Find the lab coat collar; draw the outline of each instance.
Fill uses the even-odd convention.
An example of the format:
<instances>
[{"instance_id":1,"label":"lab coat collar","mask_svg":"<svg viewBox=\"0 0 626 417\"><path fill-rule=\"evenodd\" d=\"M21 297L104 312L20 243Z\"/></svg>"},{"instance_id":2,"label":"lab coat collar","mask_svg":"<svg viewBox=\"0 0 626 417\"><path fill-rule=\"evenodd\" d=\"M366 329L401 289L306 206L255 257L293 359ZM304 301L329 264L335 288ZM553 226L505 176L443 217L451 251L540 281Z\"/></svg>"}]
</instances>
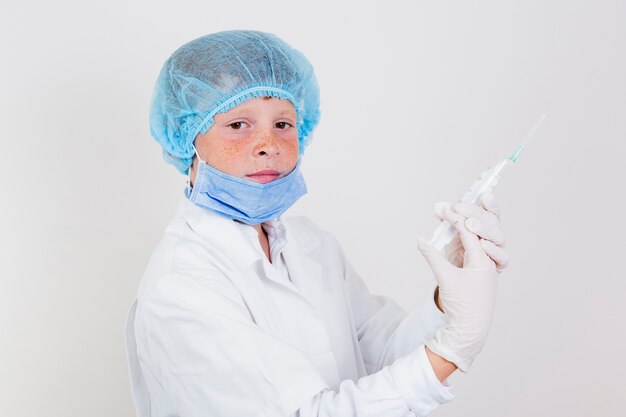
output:
<instances>
[{"instance_id":1,"label":"lab coat collar","mask_svg":"<svg viewBox=\"0 0 626 417\"><path fill-rule=\"evenodd\" d=\"M247 265L261 258L262 255L254 245L252 237L257 237L257 232L253 227L227 218L207 209L198 206L193 203L184 196L179 205L177 215L183 218L187 224L195 233L203 245L208 241L213 249L217 248L221 253L228 254L235 253L237 257L230 259L241 265Z\"/></svg>"},{"instance_id":2,"label":"lab coat collar","mask_svg":"<svg viewBox=\"0 0 626 417\"><path fill-rule=\"evenodd\" d=\"M182 217L193 231L197 234L202 241L210 241L213 248L217 248L224 254L237 254L231 260L243 268L265 257L258 240L258 234L254 227L226 218L213 211L200 207L183 197L178 208L177 216ZM287 241L284 248L295 250L288 242L293 239L297 239L300 253L307 256L320 242L319 236L315 234L291 233L289 218L284 220L280 217L268 221L263 224L264 229L269 233L280 235Z\"/></svg>"}]
</instances>

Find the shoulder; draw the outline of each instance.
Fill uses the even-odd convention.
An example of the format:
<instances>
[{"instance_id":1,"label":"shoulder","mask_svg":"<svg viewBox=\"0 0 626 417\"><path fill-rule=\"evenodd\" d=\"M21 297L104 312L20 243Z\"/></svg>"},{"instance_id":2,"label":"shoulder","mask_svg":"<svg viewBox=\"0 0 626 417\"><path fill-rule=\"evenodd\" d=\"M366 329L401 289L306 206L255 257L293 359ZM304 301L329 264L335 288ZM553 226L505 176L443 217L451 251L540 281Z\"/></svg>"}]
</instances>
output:
<instances>
[{"instance_id":1,"label":"shoulder","mask_svg":"<svg viewBox=\"0 0 626 417\"><path fill-rule=\"evenodd\" d=\"M140 284L140 291L152 288L161 277L169 276L175 277L181 274L185 276L192 272L197 272L207 276L225 276L224 271L228 264L227 259L241 260L243 251L246 240L234 223L195 206L187 201L183 201L176 214L167 225L160 241L151 254ZM238 252L234 248L243 249Z\"/></svg>"},{"instance_id":2,"label":"shoulder","mask_svg":"<svg viewBox=\"0 0 626 417\"><path fill-rule=\"evenodd\" d=\"M147 287L152 287L158 278L167 275L175 276L177 271L183 269L197 269L199 265L197 259L202 257L202 253L206 251L202 244L194 238L194 234L189 225L182 218L176 217L167 226L162 238L152 252L144 272L140 285L140 291L142 291Z\"/></svg>"},{"instance_id":3,"label":"shoulder","mask_svg":"<svg viewBox=\"0 0 626 417\"><path fill-rule=\"evenodd\" d=\"M158 277L149 286L145 286L138 294L138 302L142 307L144 311L157 316L164 314L169 317L173 315L189 313L193 314L200 313L220 314L225 316L249 318L248 310L241 294L223 272L215 269L210 269L199 271L178 271Z\"/></svg>"}]
</instances>

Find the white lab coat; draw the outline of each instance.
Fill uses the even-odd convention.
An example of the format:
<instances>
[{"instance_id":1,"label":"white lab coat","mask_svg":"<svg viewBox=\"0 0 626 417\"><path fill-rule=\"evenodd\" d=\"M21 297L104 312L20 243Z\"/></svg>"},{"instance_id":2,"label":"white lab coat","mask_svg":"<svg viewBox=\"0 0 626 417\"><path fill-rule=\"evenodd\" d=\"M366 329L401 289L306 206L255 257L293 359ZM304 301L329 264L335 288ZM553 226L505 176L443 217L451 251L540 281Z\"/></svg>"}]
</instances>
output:
<instances>
[{"instance_id":1,"label":"white lab coat","mask_svg":"<svg viewBox=\"0 0 626 417\"><path fill-rule=\"evenodd\" d=\"M165 235L151 257L127 320L126 337L133 395L139 417L262 416L334 416L401 417L424 416L452 398L447 380L442 385L436 378L425 353L423 344L443 323L443 315L436 307L431 295L420 311L408 314L389 298L371 295L361 279L350 266L336 240L304 217L276 219L263 224L269 235L272 263L263 254L256 231L252 227L222 217L183 199L177 213L166 229Z\"/></svg>"}]
</instances>

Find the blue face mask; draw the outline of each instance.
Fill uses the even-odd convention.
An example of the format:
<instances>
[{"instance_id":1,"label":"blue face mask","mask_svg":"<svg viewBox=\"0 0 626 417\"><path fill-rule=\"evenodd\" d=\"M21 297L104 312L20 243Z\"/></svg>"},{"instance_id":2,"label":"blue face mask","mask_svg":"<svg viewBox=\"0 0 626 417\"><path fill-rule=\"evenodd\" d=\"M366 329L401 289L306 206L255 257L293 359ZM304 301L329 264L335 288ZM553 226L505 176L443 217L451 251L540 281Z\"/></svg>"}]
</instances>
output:
<instances>
[{"instance_id":1,"label":"blue face mask","mask_svg":"<svg viewBox=\"0 0 626 417\"><path fill-rule=\"evenodd\" d=\"M264 184L229 175L210 166L198 156L199 166L193 188L188 187L184 190L186 197L197 206L214 211L228 218L240 221L247 224L256 225L281 215L301 197L307 192L304 179L299 169L301 162L300 158L291 173L277 180Z\"/></svg>"}]
</instances>

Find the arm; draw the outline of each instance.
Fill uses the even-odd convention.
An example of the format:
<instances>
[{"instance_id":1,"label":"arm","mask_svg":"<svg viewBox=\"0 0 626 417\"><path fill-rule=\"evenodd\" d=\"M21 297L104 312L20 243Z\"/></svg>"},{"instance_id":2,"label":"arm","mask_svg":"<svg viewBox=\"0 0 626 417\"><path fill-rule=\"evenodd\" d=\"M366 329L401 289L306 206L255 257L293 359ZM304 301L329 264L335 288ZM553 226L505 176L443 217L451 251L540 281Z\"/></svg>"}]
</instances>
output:
<instances>
[{"instance_id":1,"label":"arm","mask_svg":"<svg viewBox=\"0 0 626 417\"><path fill-rule=\"evenodd\" d=\"M390 298L377 296L369 296L378 303L366 303L366 310L372 313L357 325L359 340L369 372L375 372L384 366L413 351L417 345L421 344L434 335L438 328L443 325L443 310L439 301L438 286L434 296L429 298L419 312L406 315ZM443 383L457 368L455 364L426 348L427 357L437 379ZM348 264L349 271L345 276L352 286L358 288L359 298L364 298L367 290L364 284ZM362 309L362 305L356 309ZM361 313L355 316L360 317Z\"/></svg>"},{"instance_id":2,"label":"arm","mask_svg":"<svg viewBox=\"0 0 626 417\"><path fill-rule=\"evenodd\" d=\"M191 417L211 415L248 416L265 416L290 415L297 412L300 417L342 417L350 414L368 417L402 417L425 416L433 409L454 397L436 379L423 346L376 373L356 380L344 380L336 391L330 390L308 358L299 350L259 328L253 321L237 291L224 279L203 273L201 278L178 275L161 279L154 291L138 303L146 328L147 340L137 342L144 345L139 351L147 353L140 359L158 378L182 417Z\"/></svg>"},{"instance_id":3,"label":"arm","mask_svg":"<svg viewBox=\"0 0 626 417\"><path fill-rule=\"evenodd\" d=\"M435 303L437 308L443 313L445 313L440 301L439 292L439 287L436 287L434 295Z\"/></svg>"},{"instance_id":4,"label":"arm","mask_svg":"<svg viewBox=\"0 0 626 417\"><path fill-rule=\"evenodd\" d=\"M390 364L399 358L409 354L414 351L416 347L432 337L444 323L444 316L443 311L438 304L438 288L426 301L420 310L414 313L408 314L402 310L391 298L370 294L364 282L346 259L340 246L331 234L326 234L342 258L341 262L344 266L343 272L347 297L354 317L362 353L369 373L373 373ZM427 354L439 381L443 382L456 368L452 363L444 359L427 349Z\"/></svg>"},{"instance_id":5,"label":"arm","mask_svg":"<svg viewBox=\"0 0 626 417\"><path fill-rule=\"evenodd\" d=\"M459 368L453 363L436 354L426 347L426 353L435 374L439 381L443 382L455 371Z\"/></svg>"},{"instance_id":6,"label":"arm","mask_svg":"<svg viewBox=\"0 0 626 417\"><path fill-rule=\"evenodd\" d=\"M352 380L343 381L338 392L324 390L308 401L299 408L297 417L328 417L343 416L376 417L404 417L427 416L436 408L454 398L447 389L437 381L422 344L411 354L399 359L391 365L375 373L360 379L355 384Z\"/></svg>"}]
</instances>

